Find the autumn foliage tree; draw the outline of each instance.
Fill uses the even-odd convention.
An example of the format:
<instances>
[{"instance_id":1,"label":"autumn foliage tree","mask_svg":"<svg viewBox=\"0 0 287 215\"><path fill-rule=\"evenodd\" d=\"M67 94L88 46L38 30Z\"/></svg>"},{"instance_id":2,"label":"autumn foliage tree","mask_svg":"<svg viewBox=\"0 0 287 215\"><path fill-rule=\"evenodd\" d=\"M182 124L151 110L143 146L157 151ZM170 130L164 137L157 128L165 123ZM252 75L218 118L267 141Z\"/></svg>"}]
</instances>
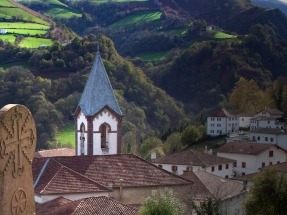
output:
<instances>
[{"instance_id":1,"label":"autumn foliage tree","mask_svg":"<svg viewBox=\"0 0 287 215\"><path fill-rule=\"evenodd\" d=\"M253 79L249 80L246 79L242 77L236 82L235 86L229 95L229 102L231 106L233 109L238 111L239 112L249 112L254 113L261 110L265 107L268 102L266 100L264 96L264 92Z\"/></svg>"}]
</instances>

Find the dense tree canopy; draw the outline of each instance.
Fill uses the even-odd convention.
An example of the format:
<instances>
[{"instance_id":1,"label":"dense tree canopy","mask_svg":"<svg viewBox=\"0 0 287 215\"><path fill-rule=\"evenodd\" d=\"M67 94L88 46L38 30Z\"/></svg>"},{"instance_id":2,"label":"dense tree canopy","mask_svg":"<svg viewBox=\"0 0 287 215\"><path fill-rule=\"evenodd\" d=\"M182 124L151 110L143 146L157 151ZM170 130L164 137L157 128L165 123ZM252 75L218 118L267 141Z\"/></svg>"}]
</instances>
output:
<instances>
[{"instance_id":1,"label":"dense tree canopy","mask_svg":"<svg viewBox=\"0 0 287 215\"><path fill-rule=\"evenodd\" d=\"M287 177L285 172L280 172L273 170L263 170L259 175L254 178L253 183L249 192L249 197L246 203L246 214L249 215L286 215L287 213Z\"/></svg>"}]
</instances>

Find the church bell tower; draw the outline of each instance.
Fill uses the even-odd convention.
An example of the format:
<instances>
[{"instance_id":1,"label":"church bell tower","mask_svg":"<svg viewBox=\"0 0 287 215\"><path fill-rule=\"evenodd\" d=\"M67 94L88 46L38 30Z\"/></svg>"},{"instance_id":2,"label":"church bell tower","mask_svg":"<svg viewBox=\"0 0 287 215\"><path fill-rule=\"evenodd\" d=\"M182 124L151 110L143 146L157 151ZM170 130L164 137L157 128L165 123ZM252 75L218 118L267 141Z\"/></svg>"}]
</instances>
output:
<instances>
[{"instance_id":1,"label":"church bell tower","mask_svg":"<svg viewBox=\"0 0 287 215\"><path fill-rule=\"evenodd\" d=\"M90 73L76 110L74 115L76 131L76 155L96 155L119 154L121 153L121 127L123 115L118 104L99 52L99 48L98 48L95 61L94 62Z\"/></svg>"}]
</instances>

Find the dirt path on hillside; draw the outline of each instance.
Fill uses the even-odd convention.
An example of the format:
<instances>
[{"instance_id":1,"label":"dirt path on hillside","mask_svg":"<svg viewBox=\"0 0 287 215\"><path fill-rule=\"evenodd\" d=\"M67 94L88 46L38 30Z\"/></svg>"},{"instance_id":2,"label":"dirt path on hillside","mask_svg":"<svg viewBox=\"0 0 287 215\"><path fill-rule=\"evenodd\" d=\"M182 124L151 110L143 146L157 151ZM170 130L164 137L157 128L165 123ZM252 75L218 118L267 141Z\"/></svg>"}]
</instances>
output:
<instances>
[{"instance_id":1,"label":"dirt path on hillside","mask_svg":"<svg viewBox=\"0 0 287 215\"><path fill-rule=\"evenodd\" d=\"M55 24L54 25L56 24L51 20L45 16L40 13L37 12L30 9L31 8L26 7L23 5L14 0L8 0L9 2L15 6L20 8L29 13L47 22L51 24Z\"/></svg>"}]
</instances>

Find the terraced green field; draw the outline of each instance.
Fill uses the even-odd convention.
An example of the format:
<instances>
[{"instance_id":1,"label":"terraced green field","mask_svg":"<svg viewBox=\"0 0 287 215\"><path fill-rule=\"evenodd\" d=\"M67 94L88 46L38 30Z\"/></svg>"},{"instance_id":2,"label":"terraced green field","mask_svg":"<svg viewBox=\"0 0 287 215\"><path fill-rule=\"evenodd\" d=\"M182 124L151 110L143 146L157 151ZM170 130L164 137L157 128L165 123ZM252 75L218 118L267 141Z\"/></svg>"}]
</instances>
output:
<instances>
[{"instance_id":1,"label":"terraced green field","mask_svg":"<svg viewBox=\"0 0 287 215\"><path fill-rule=\"evenodd\" d=\"M54 42L50 39L40 38L30 37L26 37L19 43L19 47L32 48L37 48L42 45L51 46L53 43Z\"/></svg>"},{"instance_id":2,"label":"terraced green field","mask_svg":"<svg viewBox=\"0 0 287 215\"><path fill-rule=\"evenodd\" d=\"M115 0L112 2L142 2L149 1L151 0ZM91 2L100 3L106 3L110 1L108 0L90 0ZM74 1L76 0L72 0Z\"/></svg>"},{"instance_id":3,"label":"terraced green field","mask_svg":"<svg viewBox=\"0 0 287 215\"><path fill-rule=\"evenodd\" d=\"M14 35L0 35L0 40L2 40L10 43L14 43L16 38Z\"/></svg>"},{"instance_id":4,"label":"terraced green field","mask_svg":"<svg viewBox=\"0 0 287 215\"><path fill-rule=\"evenodd\" d=\"M236 36L224 33L225 32L217 32L214 34L214 38L217 39L230 39L236 37Z\"/></svg>"},{"instance_id":5,"label":"terraced green field","mask_svg":"<svg viewBox=\"0 0 287 215\"><path fill-rule=\"evenodd\" d=\"M0 6L9 7L16 7L14 5L7 1L5 1L1 0L0 5Z\"/></svg>"},{"instance_id":6,"label":"terraced green field","mask_svg":"<svg viewBox=\"0 0 287 215\"><path fill-rule=\"evenodd\" d=\"M20 18L26 21L31 22L37 23L45 25L49 25L50 24L41 19L19 8L18 8L0 7L0 18L12 19L13 17Z\"/></svg>"},{"instance_id":7,"label":"terraced green field","mask_svg":"<svg viewBox=\"0 0 287 215\"><path fill-rule=\"evenodd\" d=\"M74 16L79 17L83 15L78 11L75 10L71 8L67 5L63 3L58 0L45 0L45 3L48 4L47 10L44 11L44 13L53 17L54 18L70 18ZM19 2L42 2L42 0L19 0Z\"/></svg>"},{"instance_id":8,"label":"terraced green field","mask_svg":"<svg viewBox=\"0 0 287 215\"><path fill-rule=\"evenodd\" d=\"M124 27L130 25L141 23L151 22L160 19L162 12L158 11L142 11L130 15L124 18L109 26L109 28L117 28Z\"/></svg>"}]
</instances>

